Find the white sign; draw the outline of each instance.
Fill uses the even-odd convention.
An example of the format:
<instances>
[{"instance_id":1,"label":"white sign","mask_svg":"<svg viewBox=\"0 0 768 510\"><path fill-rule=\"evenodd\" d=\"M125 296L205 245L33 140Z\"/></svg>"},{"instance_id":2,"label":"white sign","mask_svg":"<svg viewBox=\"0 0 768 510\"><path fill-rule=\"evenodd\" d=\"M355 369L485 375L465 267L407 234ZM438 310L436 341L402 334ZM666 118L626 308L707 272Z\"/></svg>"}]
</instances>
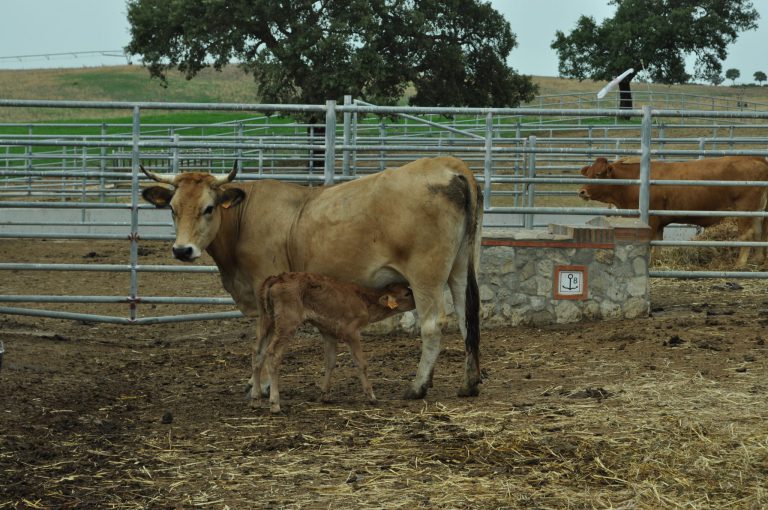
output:
<instances>
[{"instance_id":1,"label":"white sign","mask_svg":"<svg viewBox=\"0 0 768 510\"><path fill-rule=\"evenodd\" d=\"M558 285L558 293L562 295L582 295L584 288L583 283L584 279L584 275L583 271L573 270L565 270L559 272Z\"/></svg>"}]
</instances>

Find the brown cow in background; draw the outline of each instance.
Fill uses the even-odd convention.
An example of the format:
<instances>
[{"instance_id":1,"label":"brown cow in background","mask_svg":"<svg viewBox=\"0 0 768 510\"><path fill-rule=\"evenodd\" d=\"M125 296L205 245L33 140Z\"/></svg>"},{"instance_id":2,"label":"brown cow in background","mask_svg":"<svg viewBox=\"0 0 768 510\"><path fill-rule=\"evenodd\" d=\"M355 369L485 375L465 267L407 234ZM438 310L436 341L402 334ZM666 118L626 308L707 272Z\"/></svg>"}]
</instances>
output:
<instances>
[{"instance_id":1,"label":"brown cow in background","mask_svg":"<svg viewBox=\"0 0 768 510\"><path fill-rule=\"evenodd\" d=\"M279 372L284 348L302 324L306 322L315 326L323 333L325 350L325 374L321 387L321 401L329 401L331 375L336 363L336 339L347 343L358 370L358 375L369 402L377 403L367 373L367 363L361 347L361 330L367 325L415 308L413 293L407 285L399 283L391 284L381 290L367 288L315 274L299 272L291 272L267 278L262 285L260 293L264 315L260 322L259 340L267 345L265 352L258 355L255 361L258 374L265 364L271 380L269 400L271 413L280 413Z\"/></svg>"},{"instance_id":2,"label":"brown cow in background","mask_svg":"<svg viewBox=\"0 0 768 510\"><path fill-rule=\"evenodd\" d=\"M765 211L768 200L768 186L696 186L652 185L650 189L650 210L728 211ZM733 156L676 162L652 161L650 179L661 180L768 181L768 162L766 158L747 156ZM621 209L635 209L639 207L639 185L618 185L584 184L578 193L584 200L595 200L613 205ZM582 167L581 174L590 179L639 179L640 163L621 160L610 163L604 158L598 158L593 165ZM650 216L649 221L653 240L662 240L664 226L673 223L691 224L706 227L719 223L725 217L692 216L681 215L677 216ZM764 241L766 237L766 221L761 217L738 217L739 241ZM748 262L750 247L741 247L737 267L743 267ZM763 249L761 258L765 260L767 250Z\"/></svg>"}]
</instances>

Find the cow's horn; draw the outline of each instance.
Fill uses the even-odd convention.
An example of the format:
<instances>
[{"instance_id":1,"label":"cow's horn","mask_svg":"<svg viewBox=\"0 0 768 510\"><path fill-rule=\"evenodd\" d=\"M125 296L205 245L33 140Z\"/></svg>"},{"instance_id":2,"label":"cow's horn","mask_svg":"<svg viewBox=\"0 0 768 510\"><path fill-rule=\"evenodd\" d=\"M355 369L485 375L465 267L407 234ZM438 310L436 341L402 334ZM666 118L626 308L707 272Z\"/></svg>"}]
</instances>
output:
<instances>
[{"instance_id":1,"label":"cow's horn","mask_svg":"<svg viewBox=\"0 0 768 510\"><path fill-rule=\"evenodd\" d=\"M145 175L151 179L161 183L172 185L174 184L174 175L170 175L158 174L151 172L147 170L140 164L140 168Z\"/></svg>"},{"instance_id":2,"label":"cow's horn","mask_svg":"<svg viewBox=\"0 0 768 510\"><path fill-rule=\"evenodd\" d=\"M235 161L232 170L225 176L220 176L216 177L216 187L233 181L236 176L238 172L238 163L239 162Z\"/></svg>"}]
</instances>

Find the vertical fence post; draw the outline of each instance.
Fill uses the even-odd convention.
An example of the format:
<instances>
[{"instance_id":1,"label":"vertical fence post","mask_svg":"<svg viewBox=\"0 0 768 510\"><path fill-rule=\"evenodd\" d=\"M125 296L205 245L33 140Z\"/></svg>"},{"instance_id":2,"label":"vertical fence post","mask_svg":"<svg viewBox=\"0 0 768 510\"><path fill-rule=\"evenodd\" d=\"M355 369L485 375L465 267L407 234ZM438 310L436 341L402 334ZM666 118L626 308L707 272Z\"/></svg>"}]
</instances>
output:
<instances>
[{"instance_id":1,"label":"vertical fence post","mask_svg":"<svg viewBox=\"0 0 768 510\"><path fill-rule=\"evenodd\" d=\"M81 160L81 169L82 173L81 188L81 203L85 204L87 197L87 153L88 149L86 145L87 141L87 137L83 137L84 146L82 147ZM81 223L85 224L86 218L86 208L82 206L81 211Z\"/></svg>"},{"instance_id":2,"label":"vertical fence post","mask_svg":"<svg viewBox=\"0 0 768 510\"><path fill-rule=\"evenodd\" d=\"M105 180L104 173L106 170L106 156L107 148L103 144L100 148L100 153L99 170L100 174L99 181L99 201L103 203L105 200ZM101 128L101 141L104 142L106 141L107 131L106 123L102 123Z\"/></svg>"},{"instance_id":3,"label":"vertical fence post","mask_svg":"<svg viewBox=\"0 0 768 510\"><path fill-rule=\"evenodd\" d=\"M180 138L179 134L171 131L172 138L171 138L174 145L172 148L171 157L171 171L174 175L179 172L180 160L179 149L178 145Z\"/></svg>"},{"instance_id":4,"label":"vertical fence post","mask_svg":"<svg viewBox=\"0 0 768 510\"><path fill-rule=\"evenodd\" d=\"M639 197L640 219L642 222L648 224L649 220L650 176L651 157L650 153L651 145L651 128L652 124L651 109L650 105L644 105L642 111L643 111L641 131L641 154L640 177L641 181L639 189Z\"/></svg>"},{"instance_id":5,"label":"vertical fence post","mask_svg":"<svg viewBox=\"0 0 768 510\"><path fill-rule=\"evenodd\" d=\"M535 152L536 144L536 135L529 135L529 147L530 151L528 154L528 178L535 178L536 174L536 156ZM525 184L525 189L527 190L526 207L533 207L534 201L535 186L533 182L530 182ZM533 225L534 215L531 213L525 213L524 218L524 229L532 229Z\"/></svg>"},{"instance_id":6,"label":"vertical fence post","mask_svg":"<svg viewBox=\"0 0 768 510\"><path fill-rule=\"evenodd\" d=\"M336 100L327 100L326 105L325 142L325 150L324 179L325 185L330 185L334 183L335 161L335 147L336 125Z\"/></svg>"},{"instance_id":7,"label":"vertical fence post","mask_svg":"<svg viewBox=\"0 0 768 510\"><path fill-rule=\"evenodd\" d=\"M28 173L27 182L27 195L32 197L32 186L33 178L31 174L32 168L32 146L30 145L25 146L25 151L26 169ZM33 134L33 126L29 124L28 129L28 136L29 140L32 140Z\"/></svg>"},{"instance_id":8,"label":"vertical fence post","mask_svg":"<svg viewBox=\"0 0 768 510\"><path fill-rule=\"evenodd\" d=\"M660 150L665 148L665 144L664 140L665 136L665 126L663 122L661 122L659 128L658 138L661 139L657 142L659 145ZM659 156L659 159L665 159L664 153Z\"/></svg>"},{"instance_id":9,"label":"vertical fence post","mask_svg":"<svg viewBox=\"0 0 768 510\"><path fill-rule=\"evenodd\" d=\"M243 156L243 152L242 145L244 142L244 127L243 122L237 122L237 141L238 147L236 151L236 161L235 163L239 163L239 166L241 174L244 173L244 163L242 160ZM226 167L231 169L234 165L234 162L232 165L225 165ZM226 168L225 171L226 174Z\"/></svg>"},{"instance_id":10,"label":"vertical fence post","mask_svg":"<svg viewBox=\"0 0 768 510\"><path fill-rule=\"evenodd\" d=\"M345 111L343 115L343 142L344 146L342 160L342 172L344 176L351 176L350 165L350 153L349 148L351 137L351 112ZM350 106L352 103L352 99L351 95L344 95L344 106Z\"/></svg>"},{"instance_id":11,"label":"vertical fence post","mask_svg":"<svg viewBox=\"0 0 768 510\"><path fill-rule=\"evenodd\" d=\"M383 116L379 125L379 142L382 147L386 146L385 145L386 135L386 124ZM380 153L379 166L379 170L382 171L386 168L386 154L385 150L381 150Z\"/></svg>"},{"instance_id":12,"label":"vertical fence post","mask_svg":"<svg viewBox=\"0 0 768 510\"><path fill-rule=\"evenodd\" d=\"M699 155L698 159L703 159L704 157L703 151L705 150L705 140L702 136L699 140L699 151L701 152Z\"/></svg>"},{"instance_id":13,"label":"vertical fence post","mask_svg":"<svg viewBox=\"0 0 768 510\"><path fill-rule=\"evenodd\" d=\"M137 319L137 312L136 308L138 295L137 268L138 262L138 205L139 174L140 154L139 150L140 132L140 110L139 106L133 106L132 140L131 193L131 222L130 245L130 320L133 321Z\"/></svg>"},{"instance_id":14,"label":"vertical fence post","mask_svg":"<svg viewBox=\"0 0 768 510\"><path fill-rule=\"evenodd\" d=\"M484 168L484 209L487 211L491 206L491 190L492 168L492 157L493 135L493 117L491 112L488 112L486 116L485 129L485 145Z\"/></svg>"},{"instance_id":15,"label":"vertical fence post","mask_svg":"<svg viewBox=\"0 0 768 510\"><path fill-rule=\"evenodd\" d=\"M359 116L356 110L352 115L351 136L351 140L354 146L357 147L357 137ZM355 175L357 174L356 167L357 169L357 150L355 149L352 153L352 159L351 163L352 167L352 174Z\"/></svg>"}]
</instances>

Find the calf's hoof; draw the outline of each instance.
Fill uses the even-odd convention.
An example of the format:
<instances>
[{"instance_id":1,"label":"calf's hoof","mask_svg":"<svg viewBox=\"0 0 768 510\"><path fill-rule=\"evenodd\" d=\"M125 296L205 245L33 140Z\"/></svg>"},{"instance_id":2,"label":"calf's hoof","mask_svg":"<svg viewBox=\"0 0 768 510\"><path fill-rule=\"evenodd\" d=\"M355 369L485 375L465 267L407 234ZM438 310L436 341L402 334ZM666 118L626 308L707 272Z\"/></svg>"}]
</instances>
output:
<instances>
[{"instance_id":1,"label":"calf's hoof","mask_svg":"<svg viewBox=\"0 0 768 510\"><path fill-rule=\"evenodd\" d=\"M270 412L273 414L280 414L281 412L281 408L279 404L271 404L270 407Z\"/></svg>"}]
</instances>

